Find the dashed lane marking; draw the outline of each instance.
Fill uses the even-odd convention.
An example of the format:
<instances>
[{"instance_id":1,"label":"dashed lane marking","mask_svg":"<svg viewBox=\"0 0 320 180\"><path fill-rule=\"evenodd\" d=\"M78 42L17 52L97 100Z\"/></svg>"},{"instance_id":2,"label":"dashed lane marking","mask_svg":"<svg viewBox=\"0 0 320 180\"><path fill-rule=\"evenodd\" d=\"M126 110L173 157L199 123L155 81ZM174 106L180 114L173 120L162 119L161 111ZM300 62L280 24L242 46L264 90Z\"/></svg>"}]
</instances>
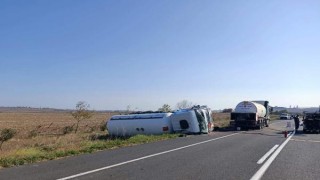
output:
<instances>
[{"instance_id":1,"label":"dashed lane marking","mask_svg":"<svg viewBox=\"0 0 320 180\"><path fill-rule=\"evenodd\" d=\"M275 151L279 146L280 145L276 145L266 153L257 163L257 164L261 164Z\"/></svg>"}]
</instances>

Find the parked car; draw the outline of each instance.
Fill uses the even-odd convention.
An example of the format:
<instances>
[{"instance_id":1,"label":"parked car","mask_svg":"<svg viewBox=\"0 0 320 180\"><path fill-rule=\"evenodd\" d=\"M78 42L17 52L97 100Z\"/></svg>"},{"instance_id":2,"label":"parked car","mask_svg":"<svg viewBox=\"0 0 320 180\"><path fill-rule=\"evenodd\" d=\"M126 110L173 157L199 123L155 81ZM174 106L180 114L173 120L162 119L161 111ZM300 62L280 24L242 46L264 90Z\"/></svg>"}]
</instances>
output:
<instances>
[{"instance_id":1,"label":"parked car","mask_svg":"<svg viewBox=\"0 0 320 180\"><path fill-rule=\"evenodd\" d=\"M281 119L290 120L292 119L292 116L290 114L286 113L282 113L279 118Z\"/></svg>"}]
</instances>

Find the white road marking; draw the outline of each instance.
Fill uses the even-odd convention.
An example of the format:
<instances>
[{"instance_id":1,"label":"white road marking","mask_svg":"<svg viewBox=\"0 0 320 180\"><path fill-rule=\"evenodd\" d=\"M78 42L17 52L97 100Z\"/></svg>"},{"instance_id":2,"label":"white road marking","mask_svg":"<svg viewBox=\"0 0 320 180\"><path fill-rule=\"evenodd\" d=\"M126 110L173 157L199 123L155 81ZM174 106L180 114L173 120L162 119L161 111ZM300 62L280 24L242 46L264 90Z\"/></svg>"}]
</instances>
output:
<instances>
[{"instance_id":1,"label":"white road marking","mask_svg":"<svg viewBox=\"0 0 320 180\"><path fill-rule=\"evenodd\" d=\"M270 166L271 164L280 153L282 150L294 135L295 134L295 130L287 139L286 140L286 141L282 143L279 147L265 163L252 177L250 180L260 180L266 171Z\"/></svg>"},{"instance_id":2,"label":"white road marking","mask_svg":"<svg viewBox=\"0 0 320 180\"><path fill-rule=\"evenodd\" d=\"M280 145L276 145L266 153L257 163L257 164L261 164L275 151L279 146Z\"/></svg>"},{"instance_id":3,"label":"white road marking","mask_svg":"<svg viewBox=\"0 0 320 180\"><path fill-rule=\"evenodd\" d=\"M74 175L58 179L56 180L66 180L71 179L89 174L91 174L100 171L123 165L138 161L149 158L165 154L176 151L199 145L202 144L217 140L232 136L242 133L240 131L239 133L235 133L220 137L213 139L208 140L193 144L170 150L146 156L131 160L108 166L81 173Z\"/></svg>"},{"instance_id":4,"label":"white road marking","mask_svg":"<svg viewBox=\"0 0 320 180\"><path fill-rule=\"evenodd\" d=\"M320 141L313 140L309 140L295 139L291 139L291 141L304 142L309 142L320 143Z\"/></svg>"}]
</instances>

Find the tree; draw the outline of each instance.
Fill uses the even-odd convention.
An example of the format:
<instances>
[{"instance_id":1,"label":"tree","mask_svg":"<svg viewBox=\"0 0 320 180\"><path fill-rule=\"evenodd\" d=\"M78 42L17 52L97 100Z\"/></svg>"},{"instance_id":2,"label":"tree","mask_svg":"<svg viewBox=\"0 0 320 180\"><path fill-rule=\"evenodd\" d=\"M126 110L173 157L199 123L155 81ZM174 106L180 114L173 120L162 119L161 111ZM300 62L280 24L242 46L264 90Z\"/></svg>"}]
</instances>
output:
<instances>
[{"instance_id":1,"label":"tree","mask_svg":"<svg viewBox=\"0 0 320 180\"><path fill-rule=\"evenodd\" d=\"M76 124L75 133L77 133L79 125L79 124L81 121L90 119L93 115L94 114L90 111L89 110L90 105L83 101L79 101L76 105L76 109L75 111L71 113L73 117L76 121Z\"/></svg>"},{"instance_id":2,"label":"tree","mask_svg":"<svg viewBox=\"0 0 320 180\"><path fill-rule=\"evenodd\" d=\"M3 129L0 134L0 150L2 150L2 144L6 141L11 140L9 139L13 138L16 133L16 131L12 129Z\"/></svg>"},{"instance_id":3,"label":"tree","mask_svg":"<svg viewBox=\"0 0 320 180\"><path fill-rule=\"evenodd\" d=\"M222 112L223 113L230 113L234 110L231 108L225 108L227 109L223 109Z\"/></svg>"},{"instance_id":4,"label":"tree","mask_svg":"<svg viewBox=\"0 0 320 180\"><path fill-rule=\"evenodd\" d=\"M160 109L159 107L158 111L169 112L171 112L172 111L170 105L166 104L164 104Z\"/></svg>"},{"instance_id":5,"label":"tree","mask_svg":"<svg viewBox=\"0 0 320 180\"><path fill-rule=\"evenodd\" d=\"M189 100L183 100L179 102L178 102L176 106L177 106L177 109L182 109L191 108L193 105L193 103L188 101Z\"/></svg>"}]
</instances>

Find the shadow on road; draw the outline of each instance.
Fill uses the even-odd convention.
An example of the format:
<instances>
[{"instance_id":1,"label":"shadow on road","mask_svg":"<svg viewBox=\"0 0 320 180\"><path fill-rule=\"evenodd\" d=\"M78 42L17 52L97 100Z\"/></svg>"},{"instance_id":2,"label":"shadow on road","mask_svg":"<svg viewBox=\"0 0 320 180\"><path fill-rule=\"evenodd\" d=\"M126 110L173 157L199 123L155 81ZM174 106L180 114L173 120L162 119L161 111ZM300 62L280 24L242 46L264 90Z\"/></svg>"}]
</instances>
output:
<instances>
[{"instance_id":1,"label":"shadow on road","mask_svg":"<svg viewBox=\"0 0 320 180\"><path fill-rule=\"evenodd\" d=\"M282 134L282 132L278 132L275 134L271 134L260 132L256 132L252 131L254 132L243 132L243 134L253 135L257 135L270 136L279 137L279 134Z\"/></svg>"},{"instance_id":2,"label":"shadow on road","mask_svg":"<svg viewBox=\"0 0 320 180\"><path fill-rule=\"evenodd\" d=\"M261 130L253 129L243 129L240 131L235 130L235 127L226 127L222 128L216 127L214 130L214 131L219 132L242 132L243 134L254 135L271 136L279 136L279 134L283 134L283 131L281 130L271 129L273 128L268 127ZM266 132L262 130L270 130L275 132Z\"/></svg>"}]
</instances>

